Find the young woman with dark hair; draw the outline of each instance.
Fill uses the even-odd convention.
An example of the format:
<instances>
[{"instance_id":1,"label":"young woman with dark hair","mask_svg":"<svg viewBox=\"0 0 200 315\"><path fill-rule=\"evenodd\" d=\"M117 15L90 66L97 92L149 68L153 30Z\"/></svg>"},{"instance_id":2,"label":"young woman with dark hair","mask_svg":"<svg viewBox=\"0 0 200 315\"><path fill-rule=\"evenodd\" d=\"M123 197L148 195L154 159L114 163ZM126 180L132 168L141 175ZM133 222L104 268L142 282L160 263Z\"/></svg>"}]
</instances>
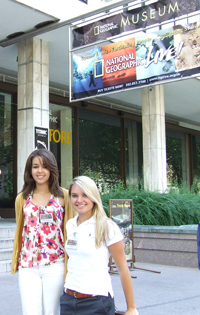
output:
<instances>
[{"instance_id":1,"label":"young woman with dark hair","mask_svg":"<svg viewBox=\"0 0 200 315\"><path fill-rule=\"evenodd\" d=\"M65 271L65 263L67 263L67 258L64 252L64 244L66 237L66 231L63 229L68 219L74 216L72 209L67 201L68 199L68 191L59 186L59 175L57 163L54 155L49 151L45 149L40 149L32 152L29 156L26 162L24 174L24 184L21 193L18 194L15 204L17 226L14 245L11 272L14 273L18 270L19 274L19 285L22 304L23 315L59 315L59 300L63 287Z\"/></svg>"},{"instance_id":2,"label":"young woman with dark hair","mask_svg":"<svg viewBox=\"0 0 200 315\"><path fill-rule=\"evenodd\" d=\"M36 182L33 176L32 172L32 168L37 170L37 164L35 167L33 164L33 159L38 160L38 159L42 161L45 167L50 173L50 175L48 179L48 187L50 192L56 197L64 197L63 191L62 190L59 185L59 174L57 164L55 157L52 152L44 149L39 149L41 150L36 150L31 153L27 159L24 174L24 184L22 190L23 196L25 200L31 192L36 188Z\"/></svg>"}]
</instances>

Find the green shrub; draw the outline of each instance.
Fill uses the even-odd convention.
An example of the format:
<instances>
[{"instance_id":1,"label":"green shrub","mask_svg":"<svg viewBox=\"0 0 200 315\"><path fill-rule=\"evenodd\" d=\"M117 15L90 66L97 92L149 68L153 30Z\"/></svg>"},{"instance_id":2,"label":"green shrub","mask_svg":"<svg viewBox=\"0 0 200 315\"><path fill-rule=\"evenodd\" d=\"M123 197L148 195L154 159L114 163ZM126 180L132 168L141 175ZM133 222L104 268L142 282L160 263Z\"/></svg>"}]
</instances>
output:
<instances>
[{"instance_id":1,"label":"green shrub","mask_svg":"<svg viewBox=\"0 0 200 315\"><path fill-rule=\"evenodd\" d=\"M168 193L162 193L145 191L144 189L139 190L137 187L132 187L124 188L123 184L119 184L108 190L104 188L101 196L105 211L109 216L109 199L133 199L133 216L134 224L141 225L152 225L171 226L175 226L197 224L200 220L200 195L196 193L192 190L188 190L181 186L175 189L171 189Z\"/></svg>"}]
</instances>

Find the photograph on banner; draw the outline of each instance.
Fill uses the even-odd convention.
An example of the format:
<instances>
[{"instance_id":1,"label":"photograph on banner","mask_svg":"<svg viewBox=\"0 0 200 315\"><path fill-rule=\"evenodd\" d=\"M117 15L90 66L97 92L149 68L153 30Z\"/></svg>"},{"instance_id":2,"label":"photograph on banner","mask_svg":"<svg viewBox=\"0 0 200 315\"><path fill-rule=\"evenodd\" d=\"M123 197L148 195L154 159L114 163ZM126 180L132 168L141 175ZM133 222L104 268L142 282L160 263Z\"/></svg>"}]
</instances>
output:
<instances>
[{"instance_id":1,"label":"photograph on banner","mask_svg":"<svg viewBox=\"0 0 200 315\"><path fill-rule=\"evenodd\" d=\"M113 36L119 35L123 35L124 32L128 32L143 28L174 19L190 13L195 12L200 10L200 0L195 0L191 1L185 0L164 0L156 1L147 5L144 5L144 1L137 1L134 5L133 9L129 9L129 5L133 8L133 3L127 5L127 8L121 13L114 14L105 18L74 29L72 31L72 48L81 47L88 44L94 43L100 40L105 40Z\"/></svg>"},{"instance_id":2,"label":"photograph on banner","mask_svg":"<svg viewBox=\"0 0 200 315\"><path fill-rule=\"evenodd\" d=\"M159 76L171 73L175 73L175 60L174 39L173 32L175 31L171 28L167 30L161 30L157 32L145 34L136 39L136 74L137 72L136 81L141 80L157 76ZM167 36L164 35L167 34Z\"/></svg>"},{"instance_id":3,"label":"photograph on banner","mask_svg":"<svg viewBox=\"0 0 200 315\"><path fill-rule=\"evenodd\" d=\"M110 199L109 202L109 209L110 217L119 227L124 237L124 248L127 261L134 261L134 256L133 235L133 211L132 200L126 199L128 200L122 199Z\"/></svg>"},{"instance_id":4,"label":"photograph on banner","mask_svg":"<svg viewBox=\"0 0 200 315\"><path fill-rule=\"evenodd\" d=\"M200 21L195 23L184 25L178 25L151 33L145 33L136 37L119 42L110 44L80 53L73 53L73 69L72 100L82 99L93 96L104 94L151 84L155 82L159 84L169 80L176 80L193 75L200 75Z\"/></svg>"}]
</instances>

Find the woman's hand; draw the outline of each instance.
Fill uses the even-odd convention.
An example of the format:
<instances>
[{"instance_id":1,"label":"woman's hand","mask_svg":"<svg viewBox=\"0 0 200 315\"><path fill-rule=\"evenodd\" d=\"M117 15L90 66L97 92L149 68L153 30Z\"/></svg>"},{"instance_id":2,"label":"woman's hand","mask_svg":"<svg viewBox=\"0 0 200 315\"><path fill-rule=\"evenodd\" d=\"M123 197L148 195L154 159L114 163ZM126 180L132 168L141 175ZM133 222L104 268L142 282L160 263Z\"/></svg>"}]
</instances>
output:
<instances>
[{"instance_id":1,"label":"woman's hand","mask_svg":"<svg viewBox=\"0 0 200 315\"><path fill-rule=\"evenodd\" d=\"M139 315L139 313L135 307L134 309L130 309L126 311L124 315Z\"/></svg>"}]
</instances>

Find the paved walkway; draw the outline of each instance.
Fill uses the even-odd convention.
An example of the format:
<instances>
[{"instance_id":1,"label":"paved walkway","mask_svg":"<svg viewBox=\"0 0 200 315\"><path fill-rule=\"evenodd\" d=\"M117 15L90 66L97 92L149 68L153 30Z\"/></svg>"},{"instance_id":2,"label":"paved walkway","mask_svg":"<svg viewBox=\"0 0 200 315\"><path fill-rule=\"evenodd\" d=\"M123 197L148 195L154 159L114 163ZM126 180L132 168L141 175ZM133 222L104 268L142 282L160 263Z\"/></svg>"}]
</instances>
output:
<instances>
[{"instance_id":1,"label":"paved walkway","mask_svg":"<svg viewBox=\"0 0 200 315\"><path fill-rule=\"evenodd\" d=\"M136 304L141 315L200 315L200 270L192 268L177 267L158 265L151 265L142 263L138 263L134 266L157 271L161 271L161 273L157 273L136 269L132 270L131 275L138 277L132 279L134 287ZM18 274L12 275L9 273L0 274L0 310L2 315L22 315L18 283ZM115 296L116 307L120 310L125 310L125 300L118 275L111 275Z\"/></svg>"}]
</instances>

